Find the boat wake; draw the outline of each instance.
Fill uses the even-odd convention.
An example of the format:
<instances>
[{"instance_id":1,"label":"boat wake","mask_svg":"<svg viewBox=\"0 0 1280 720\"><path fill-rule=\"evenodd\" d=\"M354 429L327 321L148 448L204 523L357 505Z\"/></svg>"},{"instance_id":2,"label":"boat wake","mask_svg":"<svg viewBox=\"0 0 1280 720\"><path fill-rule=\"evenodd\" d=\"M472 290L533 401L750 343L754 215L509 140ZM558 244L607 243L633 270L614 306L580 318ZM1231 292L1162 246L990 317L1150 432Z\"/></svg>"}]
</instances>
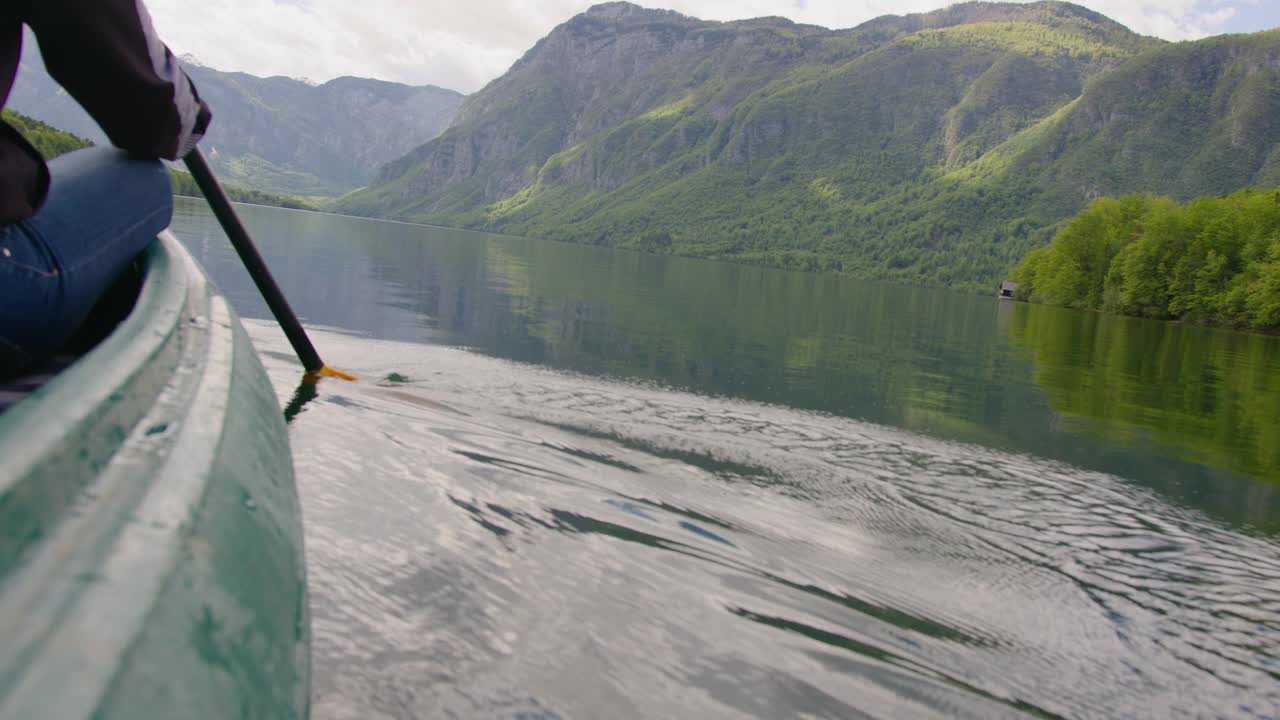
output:
<instances>
[{"instance_id":1,"label":"boat wake","mask_svg":"<svg viewBox=\"0 0 1280 720\"><path fill-rule=\"evenodd\" d=\"M1247 535L1120 479L1036 458L947 442L844 418L557 372L450 349L317 332L317 345L365 379L356 385L326 382L296 410L291 433L304 513L314 626L314 715L323 718L450 716L536 717L937 716L1267 716L1280 706L1280 548L1274 538ZM282 400L292 400L298 372L282 336L267 323L246 321Z\"/></svg>"}]
</instances>

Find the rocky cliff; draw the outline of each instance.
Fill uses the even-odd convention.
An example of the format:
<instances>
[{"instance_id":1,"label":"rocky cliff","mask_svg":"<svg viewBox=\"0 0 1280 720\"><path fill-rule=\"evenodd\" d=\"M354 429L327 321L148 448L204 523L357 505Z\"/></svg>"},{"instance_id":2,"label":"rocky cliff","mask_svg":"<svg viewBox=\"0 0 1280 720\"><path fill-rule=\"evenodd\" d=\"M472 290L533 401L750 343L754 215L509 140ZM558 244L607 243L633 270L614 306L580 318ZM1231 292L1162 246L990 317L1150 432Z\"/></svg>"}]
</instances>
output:
<instances>
[{"instance_id":1,"label":"rocky cliff","mask_svg":"<svg viewBox=\"0 0 1280 720\"><path fill-rule=\"evenodd\" d=\"M1280 32L1174 44L1136 35L1108 18L1070 3L973 3L922 15L880 18L853 29L834 31L773 18L719 24L621 2L599 5L556 28L501 77L466 101L449 130L380 170L372 186L343 200L343 210L592 243L940 284L971 286L989 283L1093 196L1142 190L1187 196L1276 181L1279 74L1274 66Z\"/></svg>"}]
</instances>

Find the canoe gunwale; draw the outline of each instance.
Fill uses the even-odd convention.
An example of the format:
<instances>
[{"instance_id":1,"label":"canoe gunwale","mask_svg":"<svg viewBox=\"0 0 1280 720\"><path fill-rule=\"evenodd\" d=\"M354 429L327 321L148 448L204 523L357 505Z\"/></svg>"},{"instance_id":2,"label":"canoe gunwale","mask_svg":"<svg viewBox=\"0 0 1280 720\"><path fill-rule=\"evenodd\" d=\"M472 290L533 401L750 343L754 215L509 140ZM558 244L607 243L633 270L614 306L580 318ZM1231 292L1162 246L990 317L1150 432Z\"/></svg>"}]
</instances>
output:
<instances>
[{"instance_id":1,"label":"canoe gunwale","mask_svg":"<svg viewBox=\"0 0 1280 720\"><path fill-rule=\"evenodd\" d=\"M9 562L0 569L0 706L0 718L71 718L241 714L233 708L258 707L257 716L305 716L309 673L309 624L296 493L283 420L271 386L233 310L178 241L166 232L147 250L147 275L134 310L115 332L81 360L0 419L0 450L30 441L15 471L0 469L0 523L8 516L26 523L25 533L7 537ZM261 556L243 558L244 570L230 565L244 554L238 538L261 547ZM274 591L260 580L265 575L279 580L279 598L253 596ZM210 646L215 655L244 654L230 665L210 662ZM262 496L261 511L246 507L242 497ZM256 615L268 618L268 629L243 619ZM219 628L234 628L243 638L230 637ZM73 451L90 445L89 458ZM250 410L257 420L237 418Z\"/></svg>"},{"instance_id":2,"label":"canoe gunwale","mask_svg":"<svg viewBox=\"0 0 1280 720\"><path fill-rule=\"evenodd\" d=\"M134 426L152 404L178 361L175 339L188 292L188 275L159 244L153 244L145 253L147 275L132 313L103 341L27 399L0 415L0 456L13 471L0 474L0 579L9 572L33 536L39 537L56 520L114 452L114 443L77 442L97 432L118 432L117 428Z\"/></svg>"}]
</instances>

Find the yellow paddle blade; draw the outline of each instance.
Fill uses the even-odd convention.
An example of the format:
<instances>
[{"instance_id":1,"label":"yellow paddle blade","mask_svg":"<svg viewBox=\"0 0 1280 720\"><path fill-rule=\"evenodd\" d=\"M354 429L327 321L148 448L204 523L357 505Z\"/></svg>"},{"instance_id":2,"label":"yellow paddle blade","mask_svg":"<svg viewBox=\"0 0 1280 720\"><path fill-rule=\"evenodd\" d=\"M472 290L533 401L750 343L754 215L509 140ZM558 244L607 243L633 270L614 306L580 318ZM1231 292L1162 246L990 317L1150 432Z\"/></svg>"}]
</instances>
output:
<instances>
[{"instance_id":1,"label":"yellow paddle blade","mask_svg":"<svg viewBox=\"0 0 1280 720\"><path fill-rule=\"evenodd\" d=\"M304 376L304 381L312 383L318 382L321 377L333 377L353 382L358 380L358 376L324 365L319 371L312 373L306 373Z\"/></svg>"},{"instance_id":2,"label":"yellow paddle blade","mask_svg":"<svg viewBox=\"0 0 1280 720\"><path fill-rule=\"evenodd\" d=\"M334 377L349 381L356 381L359 379L354 374L348 373L325 365L319 372L320 375L326 377Z\"/></svg>"}]
</instances>

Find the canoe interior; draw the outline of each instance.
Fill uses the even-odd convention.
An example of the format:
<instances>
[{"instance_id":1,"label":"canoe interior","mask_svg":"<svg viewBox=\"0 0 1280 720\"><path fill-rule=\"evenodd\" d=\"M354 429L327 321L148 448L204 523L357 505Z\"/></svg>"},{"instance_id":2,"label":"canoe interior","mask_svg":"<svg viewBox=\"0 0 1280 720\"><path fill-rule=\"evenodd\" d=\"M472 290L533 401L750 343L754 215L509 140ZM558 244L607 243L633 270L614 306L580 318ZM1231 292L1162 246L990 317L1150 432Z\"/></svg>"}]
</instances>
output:
<instances>
[{"instance_id":1,"label":"canoe interior","mask_svg":"<svg viewBox=\"0 0 1280 720\"><path fill-rule=\"evenodd\" d=\"M141 289L145 275L145 259L141 259L126 270L98 301L80 330L67 342L58 355L16 377L0 377L0 414L36 392L59 373L69 367L107 337L131 313Z\"/></svg>"},{"instance_id":2,"label":"canoe interior","mask_svg":"<svg viewBox=\"0 0 1280 720\"><path fill-rule=\"evenodd\" d=\"M179 243L166 232L145 254L145 279L129 317L80 359L0 417L0 615L0 718L305 717L308 711L309 627L300 518L285 426L270 383L234 312Z\"/></svg>"},{"instance_id":3,"label":"canoe interior","mask_svg":"<svg viewBox=\"0 0 1280 720\"><path fill-rule=\"evenodd\" d=\"M32 395L42 387L47 384L62 371L71 366L80 356L75 355L62 354L20 376L6 379L0 379L0 414Z\"/></svg>"}]
</instances>

